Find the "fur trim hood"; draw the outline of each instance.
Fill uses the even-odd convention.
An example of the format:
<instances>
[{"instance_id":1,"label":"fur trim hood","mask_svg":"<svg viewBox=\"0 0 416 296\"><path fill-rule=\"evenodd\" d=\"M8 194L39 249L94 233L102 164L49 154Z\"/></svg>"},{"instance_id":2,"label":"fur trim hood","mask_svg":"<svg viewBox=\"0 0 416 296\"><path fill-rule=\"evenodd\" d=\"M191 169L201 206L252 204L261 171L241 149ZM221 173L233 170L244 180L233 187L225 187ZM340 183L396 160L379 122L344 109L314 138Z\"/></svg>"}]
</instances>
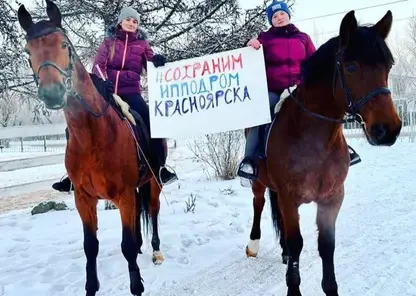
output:
<instances>
[{"instance_id":1,"label":"fur trim hood","mask_svg":"<svg viewBox=\"0 0 416 296\"><path fill-rule=\"evenodd\" d=\"M117 25L113 24L109 26L108 25L106 32L106 36L111 38L115 38L116 34L116 26ZM144 30L141 28L140 27L137 33L137 38L140 40L148 40L148 33Z\"/></svg>"}]
</instances>

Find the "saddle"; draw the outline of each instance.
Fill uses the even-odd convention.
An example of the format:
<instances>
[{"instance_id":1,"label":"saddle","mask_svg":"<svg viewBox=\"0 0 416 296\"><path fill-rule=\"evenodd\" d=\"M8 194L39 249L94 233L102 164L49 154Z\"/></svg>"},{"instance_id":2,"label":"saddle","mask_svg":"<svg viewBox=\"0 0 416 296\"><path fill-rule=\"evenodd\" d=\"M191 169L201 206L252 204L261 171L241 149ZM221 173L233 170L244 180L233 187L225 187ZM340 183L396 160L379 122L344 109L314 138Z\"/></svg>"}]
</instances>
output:
<instances>
[{"instance_id":1,"label":"saddle","mask_svg":"<svg viewBox=\"0 0 416 296\"><path fill-rule=\"evenodd\" d=\"M117 95L110 90L106 82L94 74L89 73L94 85L106 102L108 102L113 109L120 118L125 121L129 128L136 144L139 168L139 177L138 184L142 182L148 171L150 169L147 164L148 157L151 153L150 136L148 129L141 116L137 112L130 108L130 106Z\"/></svg>"}]
</instances>

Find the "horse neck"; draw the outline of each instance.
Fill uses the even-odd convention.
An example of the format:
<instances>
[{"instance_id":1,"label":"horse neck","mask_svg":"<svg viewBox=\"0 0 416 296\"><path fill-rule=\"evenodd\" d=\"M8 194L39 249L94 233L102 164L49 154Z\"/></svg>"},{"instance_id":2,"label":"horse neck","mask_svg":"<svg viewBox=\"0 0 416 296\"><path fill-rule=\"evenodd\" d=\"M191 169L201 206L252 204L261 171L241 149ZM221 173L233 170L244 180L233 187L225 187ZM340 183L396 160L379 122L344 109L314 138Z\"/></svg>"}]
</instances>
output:
<instances>
[{"instance_id":1,"label":"horse neck","mask_svg":"<svg viewBox=\"0 0 416 296\"><path fill-rule=\"evenodd\" d=\"M100 115L106 112L106 104L96 89L88 73L80 61L76 61L74 69L75 69L75 75L73 75L73 89L75 93L68 96L67 106L65 107L64 112L69 130L73 133L84 132L87 130L96 130L103 124L101 120L97 120L98 118L93 113ZM83 103L80 103L82 99Z\"/></svg>"},{"instance_id":2,"label":"horse neck","mask_svg":"<svg viewBox=\"0 0 416 296\"><path fill-rule=\"evenodd\" d=\"M303 86L298 94L296 99L301 102L306 109L310 111L329 118L340 120L344 118L345 110L337 102L333 95L332 82L329 82L324 86L311 85L307 87ZM305 111L301 110L298 106L294 107L298 110L299 122L309 123L309 126L316 126L317 128L312 130L318 131L321 136L327 139L332 143L342 132L343 124L324 119L319 119Z\"/></svg>"}]
</instances>

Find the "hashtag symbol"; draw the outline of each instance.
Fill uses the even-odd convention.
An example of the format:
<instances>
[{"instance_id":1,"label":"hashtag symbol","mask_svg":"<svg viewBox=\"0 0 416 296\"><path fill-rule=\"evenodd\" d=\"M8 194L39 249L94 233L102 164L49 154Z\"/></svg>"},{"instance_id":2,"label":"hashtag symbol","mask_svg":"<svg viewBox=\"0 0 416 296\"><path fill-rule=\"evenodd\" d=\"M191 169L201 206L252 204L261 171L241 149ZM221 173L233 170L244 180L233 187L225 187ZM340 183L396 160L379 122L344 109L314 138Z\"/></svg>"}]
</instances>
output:
<instances>
[{"instance_id":1,"label":"hashtag symbol","mask_svg":"<svg viewBox=\"0 0 416 296\"><path fill-rule=\"evenodd\" d=\"M162 83L163 79L163 73L159 71L158 70L156 77L156 82Z\"/></svg>"}]
</instances>

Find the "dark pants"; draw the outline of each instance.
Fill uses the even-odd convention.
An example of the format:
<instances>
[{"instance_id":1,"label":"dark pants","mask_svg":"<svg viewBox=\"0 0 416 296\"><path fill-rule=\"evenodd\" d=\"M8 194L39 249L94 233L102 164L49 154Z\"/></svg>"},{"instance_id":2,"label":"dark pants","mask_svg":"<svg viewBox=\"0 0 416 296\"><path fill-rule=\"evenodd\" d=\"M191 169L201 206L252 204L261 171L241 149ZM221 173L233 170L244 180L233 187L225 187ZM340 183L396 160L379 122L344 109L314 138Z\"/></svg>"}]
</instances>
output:
<instances>
[{"instance_id":1,"label":"dark pants","mask_svg":"<svg viewBox=\"0 0 416 296\"><path fill-rule=\"evenodd\" d=\"M245 157L249 157L253 159L254 161L256 158L256 154L260 152L258 148L259 148L259 142L260 138L263 141L265 130L264 130L266 125L261 125L263 126L257 126L250 128L246 141L245 153ZM271 116L273 117L275 105L280 101L280 97L281 93L268 92L268 96L269 94L270 112Z\"/></svg>"},{"instance_id":2,"label":"dark pants","mask_svg":"<svg viewBox=\"0 0 416 296\"><path fill-rule=\"evenodd\" d=\"M142 118L150 136L150 119L149 108L147 104L139 93L134 93L132 94L125 94L120 96L125 102L129 104L130 108L137 112ZM150 141L151 149L154 153L156 157L158 162L157 164L161 166L165 165L166 158L165 151L162 138L151 138Z\"/></svg>"}]
</instances>

